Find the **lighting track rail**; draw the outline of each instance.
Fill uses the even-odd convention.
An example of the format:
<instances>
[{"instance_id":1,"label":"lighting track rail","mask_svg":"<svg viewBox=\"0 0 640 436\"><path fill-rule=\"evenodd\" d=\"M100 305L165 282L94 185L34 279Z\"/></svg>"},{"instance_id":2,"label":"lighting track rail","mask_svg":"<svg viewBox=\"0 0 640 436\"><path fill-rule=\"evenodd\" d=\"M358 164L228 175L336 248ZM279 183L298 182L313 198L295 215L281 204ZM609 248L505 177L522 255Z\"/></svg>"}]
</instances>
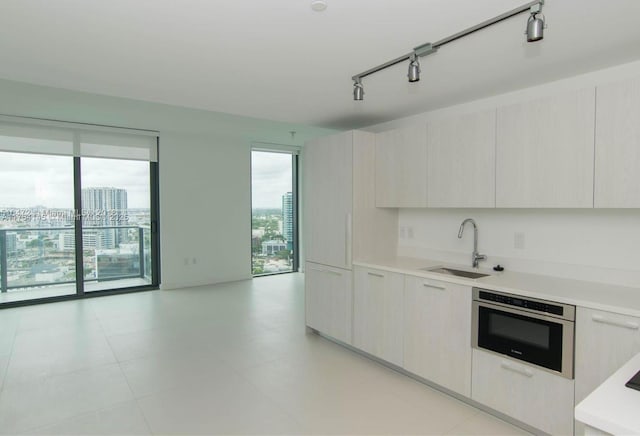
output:
<instances>
[{"instance_id":1,"label":"lighting track rail","mask_svg":"<svg viewBox=\"0 0 640 436\"><path fill-rule=\"evenodd\" d=\"M545 27L545 18L541 12L545 0L536 0L511 10L473 26L433 43L426 43L414 48L411 52L352 76L354 83L354 100L359 101L363 100L364 94L364 88L362 84L363 78L400 63L410 61L408 73L408 78L409 82L416 82L420 80L420 70L419 57L426 56L436 52L440 47L515 16L527 11L531 12L530 13L525 33L527 36L527 42L535 42L543 39L543 31Z\"/></svg>"}]
</instances>

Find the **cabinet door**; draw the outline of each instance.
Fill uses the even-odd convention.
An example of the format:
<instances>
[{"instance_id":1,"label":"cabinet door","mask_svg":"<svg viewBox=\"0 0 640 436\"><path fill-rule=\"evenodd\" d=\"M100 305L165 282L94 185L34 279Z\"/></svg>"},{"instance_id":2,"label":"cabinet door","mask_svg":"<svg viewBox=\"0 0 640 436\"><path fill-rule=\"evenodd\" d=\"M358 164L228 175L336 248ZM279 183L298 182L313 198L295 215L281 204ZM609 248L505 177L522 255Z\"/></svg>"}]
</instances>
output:
<instances>
[{"instance_id":1,"label":"cabinet door","mask_svg":"<svg viewBox=\"0 0 640 436\"><path fill-rule=\"evenodd\" d=\"M495 208L495 162L496 114L495 110L463 115L427 123L427 198L429 207L476 207Z\"/></svg>"},{"instance_id":2,"label":"cabinet door","mask_svg":"<svg viewBox=\"0 0 640 436\"><path fill-rule=\"evenodd\" d=\"M512 105L499 108L497 114L496 185L496 207L574 208L593 208L594 119L595 115L595 90L591 88L547 98Z\"/></svg>"},{"instance_id":3,"label":"cabinet door","mask_svg":"<svg viewBox=\"0 0 640 436\"><path fill-rule=\"evenodd\" d=\"M340 268L351 268L351 225L352 203L352 145L353 132L341 134L319 139L306 144L303 150L304 222L306 260Z\"/></svg>"},{"instance_id":4,"label":"cabinet door","mask_svg":"<svg viewBox=\"0 0 640 436\"><path fill-rule=\"evenodd\" d=\"M595 167L595 185L594 206L600 208L640 208L640 125L638 121L640 117L640 79L597 87Z\"/></svg>"},{"instance_id":5,"label":"cabinet door","mask_svg":"<svg viewBox=\"0 0 640 436\"><path fill-rule=\"evenodd\" d=\"M473 376L472 399L493 409L550 434L565 435L573 434L573 411L574 381L570 380L519 362L480 350L473 349Z\"/></svg>"},{"instance_id":6,"label":"cabinet door","mask_svg":"<svg viewBox=\"0 0 640 436\"><path fill-rule=\"evenodd\" d=\"M575 379L576 383L576 404L582 400L636 354L640 351L640 319L632 317L578 307L576 313Z\"/></svg>"},{"instance_id":7,"label":"cabinet door","mask_svg":"<svg viewBox=\"0 0 640 436\"><path fill-rule=\"evenodd\" d=\"M351 271L334 268L318 264L307 262L305 269L305 295L306 325L347 344L351 344L352 330L352 300L353 300Z\"/></svg>"},{"instance_id":8,"label":"cabinet door","mask_svg":"<svg viewBox=\"0 0 640 436\"><path fill-rule=\"evenodd\" d=\"M471 288L465 286L411 276L405 276L404 322L404 369L451 390L466 396L471 396Z\"/></svg>"},{"instance_id":9,"label":"cabinet door","mask_svg":"<svg viewBox=\"0 0 640 436\"><path fill-rule=\"evenodd\" d=\"M427 207L427 165L426 124L383 132L376 135L375 182L376 207Z\"/></svg>"},{"instance_id":10,"label":"cabinet door","mask_svg":"<svg viewBox=\"0 0 640 436\"><path fill-rule=\"evenodd\" d=\"M353 331L353 345L357 348L399 366L403 365L403 309L404 275L380 270L358 267L354 267L354 298Z\"/></svg>"}]
</instances>

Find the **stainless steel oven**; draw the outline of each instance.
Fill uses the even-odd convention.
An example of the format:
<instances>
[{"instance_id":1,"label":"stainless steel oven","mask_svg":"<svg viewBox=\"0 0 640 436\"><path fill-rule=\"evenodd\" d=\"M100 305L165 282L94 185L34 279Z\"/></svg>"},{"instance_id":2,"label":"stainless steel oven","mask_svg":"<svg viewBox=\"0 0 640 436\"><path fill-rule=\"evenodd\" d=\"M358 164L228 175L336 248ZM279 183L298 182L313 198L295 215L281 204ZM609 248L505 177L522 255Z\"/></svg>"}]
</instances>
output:
<instances>
[{"instance_id":1,"label":"stainless steel oven","mask_svg":"<svg viewBox=\"0 0 640 436\"><path fill-rule=\"evenodd\" d=\"M472 347L505 355L537 366L567 378L573 379L574 359L575 306L477 288L473 289Z\"/></svg>"}]
</instances>

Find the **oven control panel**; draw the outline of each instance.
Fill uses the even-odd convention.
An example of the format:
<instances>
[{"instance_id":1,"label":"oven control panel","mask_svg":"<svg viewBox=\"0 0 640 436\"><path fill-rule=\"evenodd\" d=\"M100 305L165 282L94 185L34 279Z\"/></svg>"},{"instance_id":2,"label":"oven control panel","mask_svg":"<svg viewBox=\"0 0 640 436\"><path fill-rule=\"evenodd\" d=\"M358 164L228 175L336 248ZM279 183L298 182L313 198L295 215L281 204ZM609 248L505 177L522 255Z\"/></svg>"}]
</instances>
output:
<instances>
[{"instance_id":1,"label":"oven control panel","mask_svg":"<svg viewBox=\"0 0 640 436\"><path fill-rule=\"evenodd\" d=\"M564 316L564 310L563 306L553 304L544 302L527 299L520 297L506 295L480 290L479 293L479 299L485 301L490 301L506 305L513 306L535 311L553 314L560 316Z\"/></svg>"}]
</instances>

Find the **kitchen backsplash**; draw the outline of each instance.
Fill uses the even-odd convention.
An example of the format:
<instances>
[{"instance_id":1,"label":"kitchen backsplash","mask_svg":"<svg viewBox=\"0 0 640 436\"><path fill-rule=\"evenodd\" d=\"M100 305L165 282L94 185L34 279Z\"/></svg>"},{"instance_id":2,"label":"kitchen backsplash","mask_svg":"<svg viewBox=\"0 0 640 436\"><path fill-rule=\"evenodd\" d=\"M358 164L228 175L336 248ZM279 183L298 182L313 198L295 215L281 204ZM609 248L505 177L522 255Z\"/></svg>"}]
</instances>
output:
<instances>
[{"instance_id":1,"label":"kitchen backsplash","mask_svg":"<svg viewBox=\"0 0 640 436\"><path fill-rule=\"evenodd\" d=\"M457 237L459 226L464 219L470 217L477 222L479 230L478 252L488 255L488 259L481 263L481 267L490 267L499 263L509 270L629 286L640 287L640 210L530 209L399 209L398 255L442 260L448 262L469 265L473 244L473 232L471 227L466 228L462 240Z\"/></svg>"}]
</instances>

